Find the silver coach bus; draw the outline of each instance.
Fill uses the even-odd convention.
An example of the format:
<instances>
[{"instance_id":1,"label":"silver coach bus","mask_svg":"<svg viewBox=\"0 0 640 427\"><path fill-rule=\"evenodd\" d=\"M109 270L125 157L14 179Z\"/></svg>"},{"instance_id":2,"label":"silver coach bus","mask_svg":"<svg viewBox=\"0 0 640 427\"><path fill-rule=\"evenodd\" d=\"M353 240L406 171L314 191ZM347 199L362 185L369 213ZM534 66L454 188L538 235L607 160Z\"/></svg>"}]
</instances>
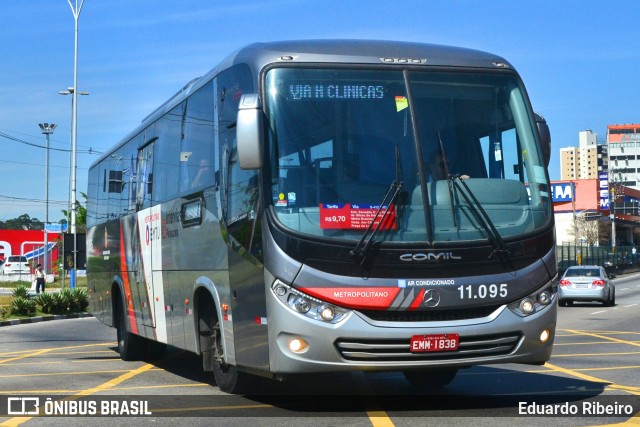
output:
<instances>
[{"instance_id":1,"label":"silver coach bus","mask_svg":"<svg viewBox=\"0 0 640 427\"><path fill-rule=\"evenodd\" d=\"M144 120L138 128L90 167L87 223L88 284L93 314L107 325L117 328L118 348L123 360L159 357L167 344L202 355L203 369L213 372L220 390L240 393L254 374L283 380L288 374L359 370L400 371L416 387L442 387L453 379L458 369L480 364L512 363L543 364L550 356L556 327L556 272L552 202L547 171L551 142L546 121L532 111L524 86L512 65L501 57L479 51L416 43L332 40L252 44L232 54L208 74L191 82Z\"/></svg>"}]
</instances>

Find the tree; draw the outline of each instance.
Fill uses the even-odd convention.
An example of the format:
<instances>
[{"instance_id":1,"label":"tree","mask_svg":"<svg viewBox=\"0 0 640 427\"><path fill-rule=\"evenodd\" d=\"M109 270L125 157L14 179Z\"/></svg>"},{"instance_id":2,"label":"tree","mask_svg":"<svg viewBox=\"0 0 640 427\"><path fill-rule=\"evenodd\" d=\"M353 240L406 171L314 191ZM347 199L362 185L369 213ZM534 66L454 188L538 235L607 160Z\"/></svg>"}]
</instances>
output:
<instances>
[{"instance_id":1,"label":"tree","mask_svg":"<svg viewBox=\"0 0 640 427\"><path fill-rule=\"evenodd\" d=\"M86 217L87 215L86 204L88 197L85 193L81 192L81 195L84 200L85 206L83 206L80 202L76 200L76 226L77 232L82 233L86 233ZM66 210L62 210L62 211L66 218L70 218L70 212Z\"/></svg>"},{"instance_id":2,"label":"tree","mask_svg":"<svg viewBox=\"0 0 640 427\"><path fill-rule=\"evenodd\" d=\"M34 230L40 230L44 229L44 223L36 218L32 218L27 214L22 214L16 218L10 219L4 222L0 221L0 229L13 230L29 229Z\"/></svg>"},{"instance_id":3,"label":"tree","mask_svg":"<svg viewBox=\"0 0 640 427\"><path fill-rule=\"evenodd\" d=\"M599 239L603 234L600 228L600 220L589 218L589 212L583 212L575 216L574 222L574 226L570 233L579 240L582 241L591 247L599 243Z\"/></svg>"}]
</instances>

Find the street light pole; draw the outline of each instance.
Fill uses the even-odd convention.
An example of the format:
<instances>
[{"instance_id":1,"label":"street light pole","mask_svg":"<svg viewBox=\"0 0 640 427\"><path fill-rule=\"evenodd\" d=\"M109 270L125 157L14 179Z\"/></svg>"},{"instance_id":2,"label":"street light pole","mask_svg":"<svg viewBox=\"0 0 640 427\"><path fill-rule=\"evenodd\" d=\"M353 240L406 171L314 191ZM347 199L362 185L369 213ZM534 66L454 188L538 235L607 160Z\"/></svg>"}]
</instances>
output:
<instances>
[{"instance_id":1,"label":"street light pole","mask_svg":"<svg viewBox=\"0 0 640 427\"><path fill-rule=\"evenodd\" d=\"M45 123L43 124L39 124L42 134L44 134L46 139L45 171L45 199L46 203L45 216L44 239L44 265L45 279L46 281L46 276L49 272L48 236L48 232L47 227L49 223L48 212L49 214L49 143L50 137L57 125L52 123Z\"/></svg>"},{"instance_id":2,"label":"street light pole","mask_svg":"<svg viewBox=\"0 0 640 427\"><path fill-rule=\"evenodd\" d=\"M68 191L67 225L71 224L71 218L72 204L71 193L72 183L71 174L73 163L73 129L71 132L71 137L69 155L69 174L70 172ZM74 94L75 90L73 87L69 87L65 90L62 90L58 92L61 95L70 95ZM71 120L72 128L74 121L73 114L74 108L73 95L71 98ZM89 95L89 92L82 91L78 91L77 95ZM65 274L63 274L63 288L64 286ZM65 268L65 262L63 259L63 271Z\"/></svg>"},{"instance_id":3,"label":"street light pole","mask_svg":"<svg viewBox=\"0 0 640 427\"><path fill-rule=\"evenodd\" d=\"M72 202L71 217L71 231L73 235L73 267L71 271L71 280L70 287L75 288L75 279L77 268L77 229L76 224L77 212L76 193L77 151L77 92L75 89L73 93L72 118L72 157L71 198ZM73 88L78 88L77 80L78 72L78 23L84 0L82 0L78 6L78 0L75 0L75 5L69 0L68 1L71 8L75 23L74 42L74 69Z\"/></svg>"}]
</instances>

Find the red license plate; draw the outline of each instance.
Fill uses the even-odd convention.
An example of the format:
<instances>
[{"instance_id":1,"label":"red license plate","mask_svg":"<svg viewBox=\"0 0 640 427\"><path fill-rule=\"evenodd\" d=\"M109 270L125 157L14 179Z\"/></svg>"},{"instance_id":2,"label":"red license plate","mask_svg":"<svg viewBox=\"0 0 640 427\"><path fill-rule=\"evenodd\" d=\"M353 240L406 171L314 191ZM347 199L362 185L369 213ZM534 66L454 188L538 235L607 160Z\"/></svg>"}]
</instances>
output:
<instances>
[{"instance_id":1,"label":"red license plate","mask_svg":"<svg viewBox=\"0 0 640 427\"><path fill-rule=\"evenodd\" d=\"M415 335L411 337L410 344L410 350L412 353L427 352L434 352L453 351L458 350L459 344L459 334L439 334L437 335Z\"/></svg>"}]
</instances>

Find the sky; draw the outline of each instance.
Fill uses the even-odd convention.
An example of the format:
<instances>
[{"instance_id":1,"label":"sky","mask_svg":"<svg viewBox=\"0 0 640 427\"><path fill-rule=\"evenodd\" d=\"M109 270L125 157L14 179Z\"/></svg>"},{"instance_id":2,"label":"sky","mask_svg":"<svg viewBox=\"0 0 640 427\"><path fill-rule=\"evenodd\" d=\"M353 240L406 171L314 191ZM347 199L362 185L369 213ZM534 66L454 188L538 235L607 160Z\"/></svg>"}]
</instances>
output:
<instances>
[{"instance_id":1,"label":"sky","mask_svg":"<svg viewBox=\"0 0 640 427\"><path fill-rule=\"evenodd\" d=\"M90 94L78 97L77 154L77 193L86 192L88 168L94 160L134 129L142 119L192 79L206 73L230 52L256 41L330 38L402 40L467 47L501 55L514 65L526 85L534 110L546 118L552 137L551 180L560 179L559 148L578 145L578 132L591 129L604 141L608 124L640 123L640 31L638 27L640 4L636 0L560 0L520 1L508 0L286 0L85 0L79 19L78 89ZM0 221L26 214L33 218L46 219L46 138L40 133L39 123L58 124L49 142L49 222L63 219L62 209L67 209L70 191L71 97L58 94L73 85L74 45L74 20L69 0L30 0L26 1L1 1L2 23L0 30L0 97Z\"/></svg>"}]
</instances>

